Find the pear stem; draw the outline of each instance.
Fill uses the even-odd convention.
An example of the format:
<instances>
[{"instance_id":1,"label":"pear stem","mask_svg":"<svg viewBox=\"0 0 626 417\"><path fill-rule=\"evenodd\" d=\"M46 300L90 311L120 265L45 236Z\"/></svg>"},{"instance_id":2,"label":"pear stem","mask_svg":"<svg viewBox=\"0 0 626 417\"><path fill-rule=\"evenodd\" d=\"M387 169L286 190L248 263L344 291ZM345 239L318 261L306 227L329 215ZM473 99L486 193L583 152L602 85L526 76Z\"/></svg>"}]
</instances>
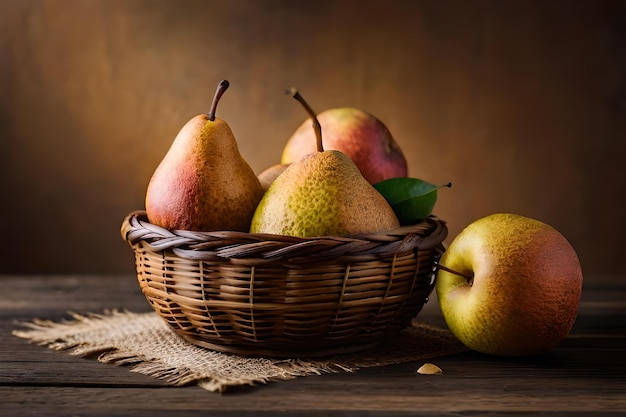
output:
<instances>
[{"instance_id":1,"label":"pear stem","mask_svg":"<svg viewBox=\"0 0 626 417\"><path fill-rule=\"evenodd\" d=\"M210 121L215 121L215 114L218 102L223 94L229 87L229 82L226 80L221 80L218 85L214 96L210 111L207 115Z\"/></svg>"},{"instance_id":2,"label":"pear stem","mask_svg":"<svg viewBox=\"0 0 626 417\"><path fill-rule=\"evenodd\" d=\"M298 101L305 109L311 118L316 137L317 145L317 152L323 152L324 150L322 140L321 126L317 118L317 114L313 110L300 94L296 88L292 86L292 88L285 92L290 95Z\"/></svg>"}]
</instances>

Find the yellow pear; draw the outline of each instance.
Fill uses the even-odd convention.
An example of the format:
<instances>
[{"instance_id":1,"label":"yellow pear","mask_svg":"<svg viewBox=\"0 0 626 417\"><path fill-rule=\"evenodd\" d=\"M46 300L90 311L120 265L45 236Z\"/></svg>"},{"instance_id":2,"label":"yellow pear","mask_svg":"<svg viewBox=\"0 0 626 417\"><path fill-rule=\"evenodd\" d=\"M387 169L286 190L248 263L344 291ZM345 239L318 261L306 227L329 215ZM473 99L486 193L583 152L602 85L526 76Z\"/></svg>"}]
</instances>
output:
<instances>
[{"instance_id":1,"label":"yellow pear","mask_svg":"<svg viewBox=\"0 0 626 417\"><path fill-rule=\"evenodd\" d=\"M318 151L292 163L273 182L261 200L252 219L251 232L308 237L335 235L347 235L373 233L391 230L399 227L399 222L392 208L384 198L363 176L354 162L343 153L336 150L323 150L321 138L321 130L313 112L296 90L291 90L292 94L305 108L313 120L317 139Z\"/></svg>"},{"instance_id":2,"label":"yellow pear","mask_svg":"<svg viewBox=\"0 0 626 417\"><path fill-rule=\"evenodd\" d=\"M199 231L229 230L234 231L248 231L253 213L263 194L263 190L257 177L239 152L233 132L225 121L215 117L215 111L220 98L229 85L224 79L218 86L209 114L199 114L185 124L178 134L167 153L155 171L148 186L145 202L148 220L152 223L168 229L181 229Z\"/></svg>"}]
</instances>

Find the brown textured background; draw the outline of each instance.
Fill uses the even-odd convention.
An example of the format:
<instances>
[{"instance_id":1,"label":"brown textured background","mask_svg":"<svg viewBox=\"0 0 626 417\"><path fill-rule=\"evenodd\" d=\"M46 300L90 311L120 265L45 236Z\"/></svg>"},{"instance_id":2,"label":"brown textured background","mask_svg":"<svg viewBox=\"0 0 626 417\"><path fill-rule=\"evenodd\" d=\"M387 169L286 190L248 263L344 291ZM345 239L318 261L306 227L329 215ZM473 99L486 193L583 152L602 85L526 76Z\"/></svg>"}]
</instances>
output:
<instances>
[{"instance_id":1,"label":"brown textured background","mask_svg":"<svg viewBox=\"0 0 626 417\"><path fill-rule=\"evenodd\" d=\"M131 252L118 233L123 216L142 207L146 184L179 129L192 116L207 111L218 80L227 77L232 85L220 104L219 116L229 122L238 139L241 153L257 172L278 161L285 140L305 117L302 108L282 93L286 87L297 86L317 111L336 106L354 106L372 112L385 122L406 153L411 175L437 183L453 182L453 188L441 191L435 213L448 221L451 238L473 220L496 211L514 212L543 220L560 230L578 251L586 276L624 273L626 223L621 198L626 189L626 1L461 1L243 0L177 1L155 0L0 0L0 231L0 273L126 273L134 270Z\"/></svg>"}]
</instances>

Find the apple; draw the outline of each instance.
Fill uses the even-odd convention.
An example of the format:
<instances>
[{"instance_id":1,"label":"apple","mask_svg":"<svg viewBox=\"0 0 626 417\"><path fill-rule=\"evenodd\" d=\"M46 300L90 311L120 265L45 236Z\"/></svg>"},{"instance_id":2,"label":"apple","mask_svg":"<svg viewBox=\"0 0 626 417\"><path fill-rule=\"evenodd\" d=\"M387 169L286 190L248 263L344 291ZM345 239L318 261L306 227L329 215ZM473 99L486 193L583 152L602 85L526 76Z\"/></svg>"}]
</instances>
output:
<instances>
[{"instance_id":1,"label":"apple","mask_svg":"<svg viewBox=\"0 0 626 417\"><path fill-rule=\"evenodd\" d=\"M357 166L365 178L372 184L391 178L408 176L407 161L401 149L385 125L376 117L359 109L347 107L327 109L316 116L322 128L323 146L325 150L339 150L348 156ZM288 164L296 161L309 154L316 152L316 141L310 119L306 119L297 129L288 140L283 150L281 164Z\"/></svg>"},{"instance_id":2,"label":"apple","mask_svg":"<svg viewBox=\"0 0 626 417\"><path fill-rule=\"evenodd\" d=\"M470 224L455 237L440 260L436 277L436 292L443 317L450 331L468 348L484 353L505 356L519 356L537 354L554 346L570 332L578 312L582 288L583 276L578 256L572 246L561 233L543 222L516 214L496 213L479 219Z\"/></svg>"}]
</instances>

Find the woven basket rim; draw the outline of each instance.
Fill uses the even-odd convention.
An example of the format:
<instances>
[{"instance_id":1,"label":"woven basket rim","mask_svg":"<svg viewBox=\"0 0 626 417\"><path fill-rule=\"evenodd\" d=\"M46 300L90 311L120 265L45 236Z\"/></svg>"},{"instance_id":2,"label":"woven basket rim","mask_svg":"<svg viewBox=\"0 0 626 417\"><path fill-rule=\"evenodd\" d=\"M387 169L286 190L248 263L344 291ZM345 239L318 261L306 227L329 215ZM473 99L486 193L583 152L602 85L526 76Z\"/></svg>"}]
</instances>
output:
<instances>
[{"instance_id":1,"label":"woven basket rim","mask_svg":"<svg viewBox=\"0 0 626 417\"><path fill-rule=\"evenodd\" d=\"M358 351L380 343L398 333L420 311L434 287L435 264L444 251L443 241L447 235L446 223L433 215L414 225L383 233L353 236L327 236L310 238L225 231L203 232L164 229L149 222L145 210L130 212L122 223L121 234L134 251L137 276L141 290L152 307L177 334L194 344L214 350L248 356L289 357L310 357Z\"/></svg>"},{"instance_id":2,"label":"woven basket rim","mask_svg":"<svg viewBox=\"0 0 626 417\"><path fill-rule=\"evenodd\" d=\"M362 259L369 257L394 256L419 250L428 250L440 247L448 232L446 222L432 215L413 225L403 226L393 230L378 233L343 236L299 237L282 235L228 231L215 231L207 232L183 230L169 230L149 222L145 210L136 210L128 214L123 221L120 231L123 239L133 246L141 244L156 252L169 251L182 258L191 259L215 259L248 260L253 259L260 261L297 262L299 257L306 257L310 263L311 256L322 258L352 257Z\"/></svg>"}]
</instances>

